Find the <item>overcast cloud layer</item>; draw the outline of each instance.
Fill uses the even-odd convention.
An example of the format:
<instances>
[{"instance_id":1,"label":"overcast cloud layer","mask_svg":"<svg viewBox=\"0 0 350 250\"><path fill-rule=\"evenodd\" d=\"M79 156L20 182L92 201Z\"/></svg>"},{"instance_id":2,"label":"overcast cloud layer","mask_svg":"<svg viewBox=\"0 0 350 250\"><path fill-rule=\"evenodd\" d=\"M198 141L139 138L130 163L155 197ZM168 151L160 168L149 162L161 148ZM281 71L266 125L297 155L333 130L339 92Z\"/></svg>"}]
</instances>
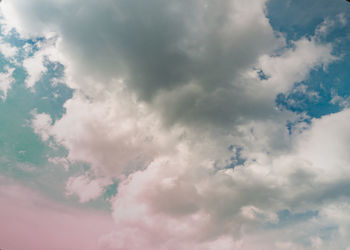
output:
<instances>
[{"instance_id":1,"label":"overcast cloud layer","mask_svg":"<svg viewBox=\"0 0 350 250\"><path fill-rule=\"evenodd\" d=\"M72 246L60 246L58 242L69 222L59 223L61 216L52 200L34 193L17 177L1 177L5 184L0 186L0 201L10 204L3 208L3 216L20 214L29 209L21 218L30 218L18 233L3 230L10 239L4 242L4 249L22 249L11 241L26 234L30 226L41 220L40 209L46 217L52 217L57 239L49 232L40 231L40 238L53 237L52 243L26 238L28 249L90 249L78 240L87 237L92 240L91 249L154 250L225 250L240 249L251 250L294 249L350 249L350 198L347 191L350 186L350 133L348 127L350 116L348 97L321 83L319 89L311 89L312 83L318 81L317 74L334 74L334 82L340 81L333 72L333 65L348 65L347 52L342 45L350 38L334 32L348 30L348 15L334 7L328 16L315 11L316 24L309 30L288 31L281 29L283 20L275 10L276 1L258 0L169 0L116 0L93 1L89 0L5 0L0 3L2 13L0 51L7 63L0 74L0 97L4 104L15 94L11 90L22 78L24 89L36 94L40 85L56 88L62 84L73 92L56 92L45 99L62 100L53 110L39 106L28 111L23 127L30 128L45 147L45 173L52 172L55 164L64 167L65 174L57 175L56 181L42 180L49 186L58 186L66 200L74 198L76 208L64 201L57 199L66 218L76 217L76 230L72 236ZM323 91L333 98L327 103L341 107L337 111L313 117L305 110L297 110L298 100L289 98L283 106L279 100L284 96L302 95L308 102L321 100ZM108 217L93 209L86 211L90 205L103 199L107 203L114 222L113 228ZM86 230L85 219L97 224L95 230ZM290 1L286 8L299 8L299 1ZM16 200L22 205L14 211ZM56 184L65 176L63 185ZM29 202L24 196L35 197ZM48 226L41 222L40 228ZM279 23L272 22L274 16ZM53 74L61 69L61 74Z\"/></svg>"}]
</instances>

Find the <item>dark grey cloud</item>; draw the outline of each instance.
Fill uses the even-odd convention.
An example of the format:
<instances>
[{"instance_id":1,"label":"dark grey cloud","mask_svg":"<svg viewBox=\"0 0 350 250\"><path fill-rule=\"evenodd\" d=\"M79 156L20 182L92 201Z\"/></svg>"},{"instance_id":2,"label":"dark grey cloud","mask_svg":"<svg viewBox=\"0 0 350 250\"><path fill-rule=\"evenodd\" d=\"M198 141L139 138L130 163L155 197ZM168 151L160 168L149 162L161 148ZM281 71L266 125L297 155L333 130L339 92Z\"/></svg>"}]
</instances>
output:
<instances>
[{"instance_id":1,"label":"dark grey cloud","mask_svg":"<svg viewBox=\"0 0 350 250\"><path fill-rule=\"evenodd\" d=\"M279 43L264 13L264 0L243 2L222 0L214 2L206 0L172 1L153 0L140 2L135 0L103 1L48 1L38 0L30 4L17 0L15 4L20 8L26 7L22 25L24 30L34 33L51 31L57 33L62 39L59 44L77 74L77 79L83 82L85 76L92 77L97 83L110 81L116 78L123 78L129 89L137 95L138 99L149 104L155 109L159 109L167 124L207 122L223 125L231 124L246 113L251 117L267 114L273 101L270 97L261 104L261 97L250 96L246 88L249 83L240 81L242 74L253 66L261 55L272 51Z\"/></svg>"}]
</instances>

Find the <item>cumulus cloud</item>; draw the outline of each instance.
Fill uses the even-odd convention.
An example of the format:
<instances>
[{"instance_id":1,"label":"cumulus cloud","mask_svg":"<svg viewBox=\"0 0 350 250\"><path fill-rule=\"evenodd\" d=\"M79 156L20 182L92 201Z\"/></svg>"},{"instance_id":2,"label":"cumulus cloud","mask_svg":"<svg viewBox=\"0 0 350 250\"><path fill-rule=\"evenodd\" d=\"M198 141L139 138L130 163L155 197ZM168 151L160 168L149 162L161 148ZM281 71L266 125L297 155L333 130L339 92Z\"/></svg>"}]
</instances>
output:
<instances>
[{"instance_id":1,"label":"cumulus cloud","mask_svg":"<svg viewBox=\"0 0 350 250\"><path fill-rule=\"evenodd\" d=\"M232 249L243 238L242 249L305 249L303 244L296 239L305 240L316 249L343 248L347 243L343 241L336 243L338 238L349 232L346 223L329 223L328 216L339 216L331 209L340 209L339 213L345 212L347 206L343 201L349 199L346 193L348 180L349 162L348 156L345 152L348 146L346 125L350 118L348 110L313 121L313 125L298 137L291 152L275 157L263 155L253 161L249 160L242 166L214 173L209 164L185 152L172 158L162 159L153 162L146 170L133 174L120 186L119 191L113 203L114 215L117 224L124 228L114 233L120 248L127 249L137 249L136 244L143 245L145 249L187 249L193 245L201 249L212 249L208 246L219 239L232 236L234 240L223 249ZM278 224L280 219L278 215L280 211L287 210L293 213L304 213L320 209L320 215L305 223L303 232L298 233L294 232L298 226L268 228L269 224ZM330 239L318 234L318 230L332 225L342 226L340 230L333 230ZM126 234L130 231L139 234L139 242L130 243ZM255 236L260 241L261 247L246 248ZM269 235L267 240L258 237L265 233ZM324 133L329 128L331 133ZM294 235L287 235L290 230ZM170 234L172 241L168 240Z\"/></svg>"},{"instance_id":2,"label":"cumulus cloud","mask_svg":"<svg viewBox=\"0 0 350 250\"><path fill-rule=\"evenodd\" d=\"M312 70L323 70L338 58L332 55L332 45L323 42L320 34L326 33L319 28L313 37L303 37L287 46L282 35L273 30L266 16L265 0L235 0L214 2L205 0L175 1L152 0L145 2L130 0L110 1L75 1L14 0L2 2L5 20L24 37L37 36L47 37L54 32L57 39L50 50L44 48L25 61L24 66L28 72L27 85L32 87L45 69L43 61L47 55L65 65L65 80L76 92L65 104L66 113L53 123L49 115L33 113L32 128L46 142L50 137L68 150L67 160L71 162L82 161L90 164L96 176L112 176L120 179L117 194L111 202L113 216L118 228L101 239L101 245L107 249L135 250L236 249L326 249L332 244L342 248L347 242L333 243L342 234L334 231L334 237L326 239L317 233L317 225L327 228L333 211L344 212L347 206L340 206L346 194L349 159L347 155L349 110L314 120L296 133L290 133L286 127L286 121L296 121L301 118L291 112L278 110L275 106L276 94L290 90L295 83L306 80ZM82 203L97 198L104 190L105 182L83 175L67 180L66 194L76 194ZM315 211L319 213L302 222L285 226L280 211L287 211L296 217ZM346 234L349 227L345 224L341 228Z\"/></svg>"},{"instance_id":3,"label":"cumulus cloud","mask_svg":"<svg viewBox=\"0 0 350 250\"><path fill-rule=\"evenodd\" d=\"M47 36L47 32L54 32L59 37L56 48L67 68L68 84L81 89L88 95L96 97L96 89L101 90L98 85L116 85L118 79L122 79L126 88L136 95L139 101L144 102L161 115L163 122L167 125L179 124L198 128L212 124L221 128L231 127L247 119L262 119L276 115L273 108L276 91L282 91L296 81L303 80L310 69L327 64L333 60L330 46L303 39L295 43L295 50L288 50L275 61L268 56L276 49L280 49L284 44L282 36L273 31L265 14L265 0L253 1L221 1L217 3L201 0L164 2L157 0L141 3L134 1L107 1L100 3L93 1L46 1L38 0L30 4L22 0L18 0L3 4L4 18L24 36L37 35ZM257 61L261 56L267 74L271 74L273 64L283 64L274 75L273 84L262 85L260 81L247 78L244 73L259 65ZM39 65L34 69L26 68L33 72L27 81L28 86L32 86L43 70L42 63L33 63L32 60L40 60L39 53L24 65Z\"/></svg>"},{"instance_id":4,"label":"cumulus cloud","mask_svg":"<svg viewBox=\"0 0 350 250\"><path fill-rule=\"evenodd\" d=\"M167 3L157 0L141 3L134 1L108 1L101 3L93 1L76 2L70 1L36 1L31 4L18 0L2 5L3 12L7 22L25 36L38 35L46 36L47 32L55 32L60 38L57 44L57 50L62 52L72 86L83 88L85 92L94 95L98 83L115 84L111 79L123 79L127 88L134 92L139 99L151 105L162 113L165 122L172 124L179 122L206 122L215 121L226 124L226 121L236 120L245 113L255 115L265 113L267 104L256 106L254 102L261 104L259 96L256 101L250 95L246 99L237 93L250 92L241 85L247 85L239 79L242 72L253 66L257 57L278 47L282 40L276 37L264 13L264 1L222 1L218 4L214 4L210 1L172 1ZM26 65L31 65L36 68L27 67L32 77L28 79L28 86L32 86L43 70L40 56L34 56ZM245 103L239 103L249 98L252 99L245 110L239 111L239 107L246 107ZM262 107L260 111L252 111L258 107ZM181 112L186 104L186 112ZM32 63L35 58L37 63ZM66 16L68 12L73 13Z\"/></svg>"},{"instance_id":5,"label":"cumulus cloud","mask_svg":"<svg viewBox=\"0 0 350 250\"><path fill-rule=\"evenodd\" d=\"M174 130L169 132L161 129L157 117L149 113L145 112L144 107L132 101L125 95L119 99L108 97L101 101L97 101L93 102L83 95L77 93L74 97L65 103L66 113L62 118L51 125L51 118L46 114L35 114L32 123L35 132L39 134L44 140L51 136L60 144L66 147L69 151L68 159L73 162L80 161L90 163L97 173L111 175L120 177L145 166L152 160L155 155L162 153L170 152L176 142L177 138L181 135L181 131Z\"/></svg>"},{"instance_id":6,"label":"cumulus cloud","mask_svg":"<svg viewBox=\"0 0 350 250\"><path fill-rule=\"evenodd\" d=\"M274 101L277 94L290 89L293 83L306 79L311 69L329 64L336 59L331 53L331 45L317 44L314 40L303 39L295 43L295 47L286 50L279 56L263 56L257 59L257 64L267 74L271 76L267 81L259 79L255 70L251 69L240 78L236 86L219 87L211 92L205 92L200 85L191 83L176 90L158 94L153 104L142 103L127 86L126 82L121 79L113 81L118 87L95 88L95 96L85 96L83 92L79 92L65 104L66 114L50 128L50 132L46 132L53 136L57 142L69 149L69 158L73 161L84 161L90 163L96 169L101 168L112 174L118 175L128 173L145 166L156 156L175 152L178 146L184 142L191 144L205 155L211 154L212 160L228 157L230 153L227 149L232 143L243 144L247 147L253 147L257 150L280 150L288 145L288 136L284 125L287 120L298 119L295 115L287 112L283 113L274 108ZM36 131L46 138L44 131L39 128L37 123ZM223 144L218 148L214 149L218 143Z\"/></svg>"}]
</instances>

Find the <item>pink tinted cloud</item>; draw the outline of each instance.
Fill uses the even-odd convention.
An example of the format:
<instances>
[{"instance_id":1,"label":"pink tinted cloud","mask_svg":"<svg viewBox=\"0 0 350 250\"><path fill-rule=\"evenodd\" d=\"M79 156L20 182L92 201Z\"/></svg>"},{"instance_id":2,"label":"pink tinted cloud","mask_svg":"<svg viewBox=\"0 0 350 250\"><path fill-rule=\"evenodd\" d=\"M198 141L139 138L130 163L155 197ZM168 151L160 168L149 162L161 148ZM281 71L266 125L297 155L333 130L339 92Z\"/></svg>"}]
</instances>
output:
<instances>
[{"instance_id":1,"label":"pink tinted cloud","mask_svg":"<svg viewBox=\"0 0 350 250\"><path fill-rule=\"evenodd\" d=\"M90 211L80 210L60 205L46 199L38 194L17 185L4 185L0 184L0 249L5 250L82 250L94 250L99 249L99 241L100 237L110 232L113 228L113 221L111 217L98 211Z\"/></svg>"}]
</instances>

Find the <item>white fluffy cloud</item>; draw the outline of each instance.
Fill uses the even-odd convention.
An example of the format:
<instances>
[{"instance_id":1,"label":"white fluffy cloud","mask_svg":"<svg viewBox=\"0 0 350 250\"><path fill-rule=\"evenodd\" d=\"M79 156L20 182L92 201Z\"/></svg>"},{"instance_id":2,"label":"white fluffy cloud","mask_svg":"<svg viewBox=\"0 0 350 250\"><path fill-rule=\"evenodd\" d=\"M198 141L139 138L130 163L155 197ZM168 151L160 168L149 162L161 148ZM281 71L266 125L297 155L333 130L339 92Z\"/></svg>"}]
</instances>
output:
<instances>
[{"instance_id":1,"label":"white fluffy cloud","mask_svg":"<svg viewBox=\"0 0 350 250\"><path fill-rule=\"evenodd\" d=\"M47 72L47 68L45 64L49 61L59 61L61 58L60 53L56 50L54 40L51 36L53 35L49 33L46 37L47 41L45 42L38 42L37 45L40 49L32 55L28 57L23 60L22 64L27 73L26 82L26 86L31 89L41 78L43 74ZM30 50L30 46L28 46L28 50Z\"/></svg>"},{"instance_id":2,"label":"white fluffy cloud","mask_svg":"<svg viewBox=\"0 0 350 250\"><path fill-rule=\"evenodd\" d=\"M66 113L62 118L51 125L49 116L45 114L34 114L32 125L36 133L40 134L44 140L53 135L55 141L66 147L69 151L68 159L73 162L80 161L90 163L94 170L99 174L116 176L120 177L145 166L152 160L155 155L170 152L180 134L175 128L173 131L165 131L160 126L154 115L147 113L143 106L136 103L131 100L125 95L117 99L108 97L103 101L97 101L93 102L80 94L75 94L74 97L65 103Z\"/></svg>"},{"instance_id":3,"label":"white fluffy cloud","mask_svg":"<svg viewBox=\"0 0 350 250\"><path fill-rule=\"evenodd\" d=\"M254 160L250 159L243 165L229 170L213 171L208 163L197 158L193 159L193 154L185 151L170 158L156 160L145 170L131 175L120 187L113 205L115 222L124 228L115 232L117 247L125 249L137 249L138 243L146 249L187 249L195 246L199 249L207 249L219 239L232 236L234 240L223 249L241 249L236 246L240 241L243 249L294 249L306 249L303 240L313 245L313 249L342 249L347 246L347 241L337 241L349 233L348 225L342 214L347 212L349 198L346 192L349 180L349 159L346 150L349 146L347 125L350 119L350 110L315 120L310 128L297 137L291 152L275 157L264 155ZM294 214L320 210L319 215L297 224L285 227L272 229L265 226L279 223L278 212L287 210ZM326 230L330 226L334 227L329 238L319 234L319 230ZM248 248L254 236L260 243L260 247ZM131 231L138 235L137 240L131 241L126 234ZM299 226L304 228L302 232L295 231ZM258 237L266 234L267 239ZM333 131L330 133L323 133L327 130ZM167 240L171 234L171 241Z\"/></svg>"}]
</instances>

